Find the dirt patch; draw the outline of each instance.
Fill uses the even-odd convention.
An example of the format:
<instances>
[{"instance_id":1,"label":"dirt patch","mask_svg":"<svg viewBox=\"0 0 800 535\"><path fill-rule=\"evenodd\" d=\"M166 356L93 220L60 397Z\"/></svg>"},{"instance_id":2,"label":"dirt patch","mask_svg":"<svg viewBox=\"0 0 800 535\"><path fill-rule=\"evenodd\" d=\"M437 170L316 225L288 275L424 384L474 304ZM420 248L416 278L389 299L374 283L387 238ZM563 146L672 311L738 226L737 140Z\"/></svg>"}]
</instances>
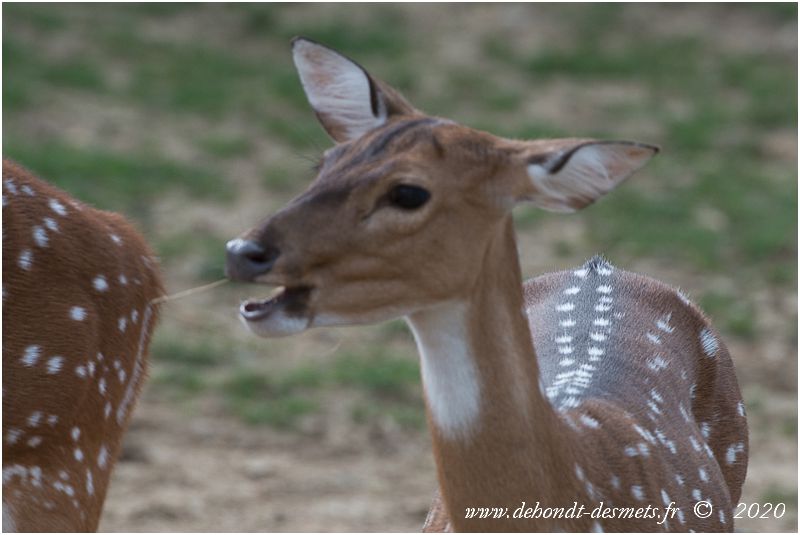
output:
<instances>
[{"instance_id":1,"label":"dirt patch","mask_svg":"<svg viewBox=\"0 0 800 535\"><path fill-rule=\"evenodd\" d=\"M244 426L210 405L188 419L185 413L155 396L145 393L126 441L123 457L114 474L100 531L290 531L419 531L436 484L430 446L424 434L384 429L350 429L333 423L305 433L282 434L269 429Z\"/></svg>"}]
</instances>

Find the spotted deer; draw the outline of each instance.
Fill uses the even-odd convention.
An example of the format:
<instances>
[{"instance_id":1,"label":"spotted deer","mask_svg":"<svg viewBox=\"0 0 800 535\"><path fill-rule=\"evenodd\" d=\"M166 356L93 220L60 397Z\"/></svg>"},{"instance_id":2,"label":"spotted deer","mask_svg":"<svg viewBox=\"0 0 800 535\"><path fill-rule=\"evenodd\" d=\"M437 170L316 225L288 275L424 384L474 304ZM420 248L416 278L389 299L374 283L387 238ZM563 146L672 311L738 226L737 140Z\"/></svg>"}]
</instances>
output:
<instances>
[{"instance_id":1,"label":"spotted deer","mask_svg":"<svg viewBox=\"0 0 800 535\"><path fill-rule=\"evenodd\" d=\"M3 531L93 531L97 528L110 477L133 408L146 375L148 345L159 312L150 300L162 294L162 285L153 254L138 233L120 215L91 208L37 178L11 161L3 161Z\"/></svg>"},{"instance_id":2,"label":"spotted deer","mask_svg":"<svg viewBox=\"0 0 800 535\"><path fill-rule=\"evenodd\" d=\"M293 58L312 109L336 144L324 153L312 186L281 210L227 244L227 271L231 279L279 287L271 298L246 300L240 307L241 318L253 333L266 337L296 334L314 327L373 323L403 317L416 338L439 489L424 529L467 531L729 531L733 529L732 508L739 498L747 467L747 425L731 358L706 316L680 292L655 280L618 269L598 256L577 268L522 281L511 211L523 201L553 212L570 212L586 207L638 170L658 151L656 147L640 143L583 139L508 140L418 111L396 91L341 54L304 38L293 40ZM525 518L524 507L562 508L562 517ZM505 514L468 518L468 508L505 508ZM586 507L584 516L568 518L564 510L576 503ZM706 500L712 513L695 515L693 505ZM591 511L600 506L615 510L594 516Z\"/></svg>"}]
</instances>

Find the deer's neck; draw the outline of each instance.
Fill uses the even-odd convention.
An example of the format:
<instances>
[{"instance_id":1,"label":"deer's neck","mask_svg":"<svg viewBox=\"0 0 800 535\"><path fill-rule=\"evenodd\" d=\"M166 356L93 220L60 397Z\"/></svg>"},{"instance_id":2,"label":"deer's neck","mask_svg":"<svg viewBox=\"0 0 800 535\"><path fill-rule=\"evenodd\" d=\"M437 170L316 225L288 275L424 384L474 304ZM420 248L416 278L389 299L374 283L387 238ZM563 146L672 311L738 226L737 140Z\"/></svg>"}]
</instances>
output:
<instances>
[{"instance_id":1,"label":"deer's neck","mask_svg":"<svg viewBox=\"0 0 800 535\"><path fill-rule=\"evenodd\" d=\"M440 487L456 531L463 521L466 507L509 507L511 512L525 500L528 504L544 496L552 496L552 489L564 486L574 468L563 427L539 388L539 370L525 313L521 277L512 224L509 217L487 251L481 273L471 294L463 300L420 311L408 317L418 345ZM522 525L511 525L509 529L520 529Z\"/></svg>"}]
</instances>

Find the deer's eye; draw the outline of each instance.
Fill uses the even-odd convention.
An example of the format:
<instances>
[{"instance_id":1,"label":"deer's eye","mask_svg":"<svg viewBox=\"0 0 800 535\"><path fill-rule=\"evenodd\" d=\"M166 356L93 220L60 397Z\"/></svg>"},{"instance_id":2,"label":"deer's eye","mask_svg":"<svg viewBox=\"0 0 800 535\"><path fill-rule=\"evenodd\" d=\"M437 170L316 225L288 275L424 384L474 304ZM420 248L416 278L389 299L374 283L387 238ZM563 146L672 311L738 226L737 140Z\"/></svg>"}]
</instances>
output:
<instances>
[{"instance_id":1,"label":"deer's eye","mask_svg":"<svg viewBox=\"0 0 800 535\"><path fill-rule=\"evenodd\" d=\"M419 208L425 204L430 198L430 193L426 190L420 187L401 184L393 187L388 194L388 199L391 205L406 210L414 210Z\"/></svg>"}]
</instances>

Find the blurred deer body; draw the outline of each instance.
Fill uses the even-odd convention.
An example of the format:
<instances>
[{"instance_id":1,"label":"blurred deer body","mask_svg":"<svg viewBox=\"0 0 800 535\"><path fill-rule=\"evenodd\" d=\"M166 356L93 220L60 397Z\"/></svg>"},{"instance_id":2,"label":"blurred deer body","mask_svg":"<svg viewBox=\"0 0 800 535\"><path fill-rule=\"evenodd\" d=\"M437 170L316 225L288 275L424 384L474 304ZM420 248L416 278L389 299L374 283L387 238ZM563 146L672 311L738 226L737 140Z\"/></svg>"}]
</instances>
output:
<instances>
[{"instance_id":1,"label":"blurred deer body","mask_svg":"<svg viewBox=\"0 0 800 535\"><path fill-rule=\"evenodd\" d=\"M151 251L136 231L118 214L99 211L76 201L8 160L3 161L3 529L23 531L96 531L110 477L128 421L146 375L148 344L159 313L150 300L162 294L161 280Z\"/></svg>"},{"instance_id":2,"label":"blurred deer body","mask_svg":"<svg viewBox=\"0 0 800 535\"><path fill-rule=\"evenodd\" d=\"M262 336L290 335L316 326L363 324L404 316L413 332L420 354L423 385L441 496L434 500L426 530L533 531L732 531L732 507L739 498L747 464L747 426L730 356L702 313L677 291L651 279L621 271L599 257L574 270L546 275L522 284L511 209L522 201L553 211L570 212L587 206L622 182L657 153L656 147L631 142L572 139L521 141L503 139L443 119L426 116L351 60L310 40L298 39L293 42L294 59L309 101L323 126L338 144L324 153L318 176L308 190L276 214L229 243L227 269L231 278L282 287L273 298L243 302L239 313L249 329ZM583 504L588 513L578 518L515 518L513 513L523 502L552 508ZM589 511L602 503L605 507L661 508L660 517L592 518ZM468 518L468 508L507 508L507 515ZM713 504L713 515L700 519L691 507L703 499Z\"/></svg>"}]
</instances>

